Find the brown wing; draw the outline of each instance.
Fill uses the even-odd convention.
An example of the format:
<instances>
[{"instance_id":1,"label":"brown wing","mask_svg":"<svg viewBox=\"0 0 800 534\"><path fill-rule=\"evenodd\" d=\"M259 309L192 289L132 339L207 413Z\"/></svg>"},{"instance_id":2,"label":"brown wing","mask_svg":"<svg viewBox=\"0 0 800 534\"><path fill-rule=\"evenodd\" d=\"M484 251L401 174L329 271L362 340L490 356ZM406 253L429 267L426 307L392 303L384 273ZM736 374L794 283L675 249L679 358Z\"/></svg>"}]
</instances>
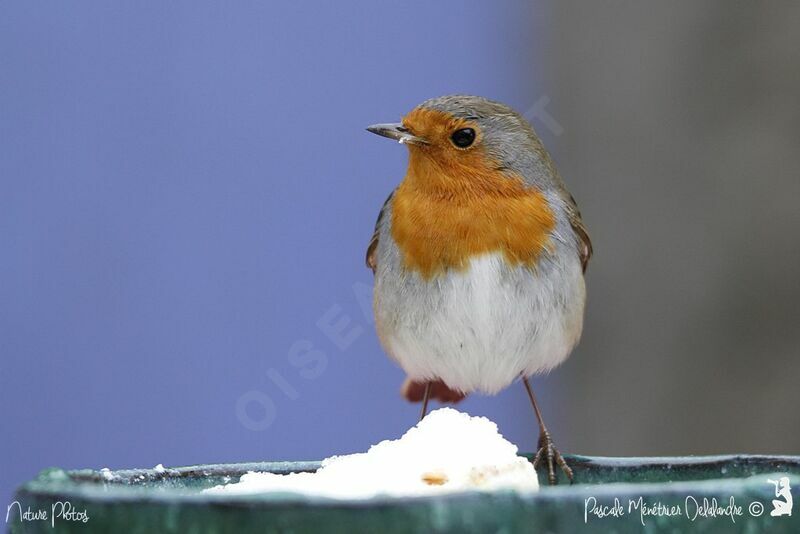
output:
<instances>
[{"instance_id":1,"label":"brown wing","mask_svg":"<svg viewBox=\"0 0 800 534\"><path fill-rule=\"evenodd\" d=\"M382 207L377 218L374 231L366 252L366 265L371 269L374 275L377 268L377 249L379 241L379 231L380 225L385 213L387 207L393 196L394 190L387 198Z\"/></svg>"},{"instance_id":2,"label":"brown wing","mask_svg":"<svg viewBox=\"0 0 800 534\"><path fill-rule=\"evenodd\" d=\"M567 193L568 201L568 208L567 210L570 224L578 237L580 241L580 246L579 253L583 271L585 273L590 259L593 253L593 247L587 230L581 218L581 215L574 198L571 194Z\"/></svg>"}]
</instances>

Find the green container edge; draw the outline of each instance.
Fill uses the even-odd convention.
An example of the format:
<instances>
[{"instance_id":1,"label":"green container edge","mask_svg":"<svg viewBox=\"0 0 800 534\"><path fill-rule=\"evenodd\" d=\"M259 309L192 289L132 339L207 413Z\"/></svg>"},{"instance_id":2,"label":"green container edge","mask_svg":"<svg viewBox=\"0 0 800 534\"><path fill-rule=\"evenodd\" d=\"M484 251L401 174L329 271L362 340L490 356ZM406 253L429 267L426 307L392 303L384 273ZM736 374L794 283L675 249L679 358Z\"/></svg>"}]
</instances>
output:
<instances>
[{"instance_id":1,"label":"green container edge","mask_svg":"<svg viewBox=\"0 0 800 534\"><path fill-rule=\"evenodd\" d=\"M113 471L48 469L18 489L15 498L23 508L51 510L56 503L68 501L75 510L87 510L89 521L57 521L55 531L49 521L17 521L12 513L6 527L13 533L51 532L80 533L105 532L153 533L346 532L460 532L800 532L800 514L772 518L769 513L775 489L766 480L782 474L800 479L800 456L728 455L720 456L622 458L579 456L565 456L575 472L576 484L542 488L537 494L520 494L510 491L461 493L423 497L400 498L379 496L368 500L344 500L285 493L250 495L217 495L200 493L201 489L235 481L247 471L282 473L315 471L320 462L267 462L199 465L164 469L130 469ZM636 509L619 517L598 518L586 513L591 499L610 507L617 497L627 512L629 499L685 509L689 495L702 505L703 499L715 499L723 507L733 499L743 512L735 517L696 517L692 521L685 513L642 517ZM748 507L755 502L763 503L763 512L755 516Z\"/></svg>"}]
</instances>

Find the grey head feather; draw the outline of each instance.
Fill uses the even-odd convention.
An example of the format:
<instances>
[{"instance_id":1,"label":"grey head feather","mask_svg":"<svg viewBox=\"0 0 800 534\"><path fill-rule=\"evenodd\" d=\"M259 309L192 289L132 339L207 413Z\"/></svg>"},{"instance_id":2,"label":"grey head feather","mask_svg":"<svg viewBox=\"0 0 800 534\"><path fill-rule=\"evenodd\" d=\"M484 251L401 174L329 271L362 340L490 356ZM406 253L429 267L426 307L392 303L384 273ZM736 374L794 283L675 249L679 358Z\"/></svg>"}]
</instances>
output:
<instances>
[{"instance_id":1,"label":"grey head feather","mask_svg":"<svg viewBox=\"0 0 800 534\"><path fill-rule=\"evenodd\" d=\"M564 188L551 158L532 126L524 117L505 104L477 96L463 95L449 95L428 100L422 103L420 107L446 112L456 117L475 122L482 133L482 143L487 154L498 163L502 170L522 177L525 182L542 190Z\"/></svg>"}]
</instances>

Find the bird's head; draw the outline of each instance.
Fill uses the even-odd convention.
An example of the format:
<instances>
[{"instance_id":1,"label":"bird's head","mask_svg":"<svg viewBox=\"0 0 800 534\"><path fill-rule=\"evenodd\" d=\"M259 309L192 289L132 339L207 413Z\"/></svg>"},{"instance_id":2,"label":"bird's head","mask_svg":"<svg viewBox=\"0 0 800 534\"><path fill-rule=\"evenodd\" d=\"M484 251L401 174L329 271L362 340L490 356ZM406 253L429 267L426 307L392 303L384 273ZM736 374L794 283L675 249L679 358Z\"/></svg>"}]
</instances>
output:
<instances>
[{"instance_id":1,"label":"bird's head","mask_svg":"<svg viewBox=\"0 0 800 534\"><path fill-rule=\"evenodd\" d=\"M511 185L526 185L544 189L553 179L554 169L550 159L528 121L506 105L476 96L453 95L428 100L419 105L406 115L400 123L374 125L367 128L370 132L393 139L409 147L409 167L406 179L414 182L417 187L436 190L493 192Z\"/></svg>"}]
</instances>

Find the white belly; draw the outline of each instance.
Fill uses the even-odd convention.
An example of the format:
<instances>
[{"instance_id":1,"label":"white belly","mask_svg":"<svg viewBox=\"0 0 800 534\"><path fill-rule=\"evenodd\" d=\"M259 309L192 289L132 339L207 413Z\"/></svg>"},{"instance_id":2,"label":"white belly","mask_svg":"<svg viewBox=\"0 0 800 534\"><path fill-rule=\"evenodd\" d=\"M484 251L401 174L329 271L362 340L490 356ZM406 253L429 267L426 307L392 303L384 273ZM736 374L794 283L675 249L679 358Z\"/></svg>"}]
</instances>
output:
<instances>
[{"instance_id":1,"label":"white belly","mask_svg":"<svg viewBox=\"0 0 800 534\"><path fill-rule=\"evenodd\" d=\"M472 260L469 268L462 272L453 272L426 282L417 274L390 269L377 274L375 292L375 308L380 338L388 352L414 380L441 379L450 387L465 392L478 391L491 394L498 392L519 377L549 370L563 361L577 342L581 332L585 293L583 277L577 257L560 263L544 260L534 272L524 268L508 268L499 254L487 254Z\"/></svg>"}]
</instances>

